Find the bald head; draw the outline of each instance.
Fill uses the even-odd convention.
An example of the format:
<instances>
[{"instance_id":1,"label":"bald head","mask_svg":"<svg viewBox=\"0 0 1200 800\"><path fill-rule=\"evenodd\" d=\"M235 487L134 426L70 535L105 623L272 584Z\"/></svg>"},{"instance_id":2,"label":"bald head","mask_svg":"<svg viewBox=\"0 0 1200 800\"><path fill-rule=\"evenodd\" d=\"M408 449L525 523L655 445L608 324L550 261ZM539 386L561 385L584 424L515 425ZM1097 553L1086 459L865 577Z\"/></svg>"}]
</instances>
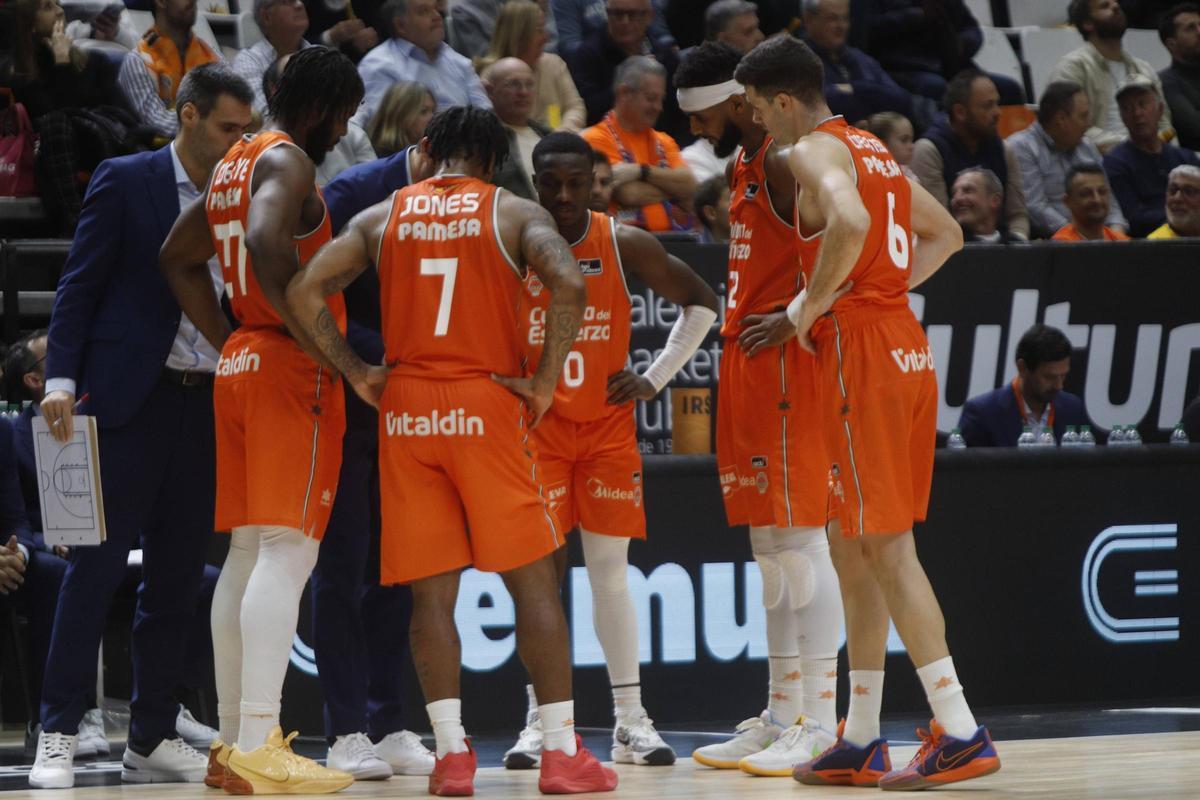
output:
<instances>
[{"instance_id":1,"label":"bald head","mask_svg":"<svg viewBox=\"0 0 1200 800\"><path fill-rule=\"evenodd\" d=\"M534 106L535 81L532 70L526 62L514 57L506 57L498 60L483 72L482 81L492 103L494 112L507 125L520 127L527 126Z\"/></svg>"}]
</instances>

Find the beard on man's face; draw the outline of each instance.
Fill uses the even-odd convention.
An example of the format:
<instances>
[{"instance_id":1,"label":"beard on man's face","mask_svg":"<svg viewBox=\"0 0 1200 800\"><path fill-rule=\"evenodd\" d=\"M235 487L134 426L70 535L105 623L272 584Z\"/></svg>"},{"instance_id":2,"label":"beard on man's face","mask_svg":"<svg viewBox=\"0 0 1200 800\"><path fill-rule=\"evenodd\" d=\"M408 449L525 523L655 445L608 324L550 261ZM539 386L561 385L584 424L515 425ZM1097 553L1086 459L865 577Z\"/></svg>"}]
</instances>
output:
<instances>
[{"instance_id":1,"label":"beard on man's face","mask_svg":"<svg viewBox=\"0 0 1200 800\"><path fill-rule=\"evenodd\" d=\"M741 141L741 131L731 122L727 122L724 130L721 136L713 145L715 155L720 158L725 158L732 154Z\"/></svg>"}]
</instances>

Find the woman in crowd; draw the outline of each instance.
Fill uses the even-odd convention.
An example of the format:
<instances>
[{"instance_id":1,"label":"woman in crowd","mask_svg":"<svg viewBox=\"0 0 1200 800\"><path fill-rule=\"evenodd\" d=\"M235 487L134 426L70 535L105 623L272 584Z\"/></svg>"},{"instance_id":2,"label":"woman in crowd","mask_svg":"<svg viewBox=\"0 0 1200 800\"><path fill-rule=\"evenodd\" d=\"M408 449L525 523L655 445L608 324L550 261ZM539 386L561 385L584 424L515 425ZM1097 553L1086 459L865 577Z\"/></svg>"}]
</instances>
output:
<instances>
[{"instance_id":1,"label":"woman in crowd","mask_svg":"<svg viewBox=\"0 0 1200 800\"><path fill-rule=\"evenodd\" d=\"M915 175L909 166L913 154L914 144L914 128L908 118L897 112L886 111L871 115L866 122L866 129L880 139L888 148L906 176L915 179Z\"/></svg>"},{"instance_id":2,"label":"woman in crowd","mask_svg":"<svg viewBox=\"0 0 1200 800\"><path fill-rule=\"evenodd\" d=\"M389 88L382 101L379 109L371 119L368 129L368 137L378 157L383 158L420 141L427 125L436 110L436 102L430 91L423 85L413 82L398 82Z\"/></svg>"},{"instance_id":3,"label":"woman in crowd","mask_svg":"<svg viewBox=\"0 0 1200 800\"><path fill-rule=\"evenodd\" d=\"M527 63L533 71L536 85L533 119L550 128L575 132L583 128L586 120L586 109L563 58L543 50L548 38L545 32L545 12L534 0L510 0L501 9L488 53L476 65L479 72L501 58L516 57Z\"/></svg>"}]
</instances>

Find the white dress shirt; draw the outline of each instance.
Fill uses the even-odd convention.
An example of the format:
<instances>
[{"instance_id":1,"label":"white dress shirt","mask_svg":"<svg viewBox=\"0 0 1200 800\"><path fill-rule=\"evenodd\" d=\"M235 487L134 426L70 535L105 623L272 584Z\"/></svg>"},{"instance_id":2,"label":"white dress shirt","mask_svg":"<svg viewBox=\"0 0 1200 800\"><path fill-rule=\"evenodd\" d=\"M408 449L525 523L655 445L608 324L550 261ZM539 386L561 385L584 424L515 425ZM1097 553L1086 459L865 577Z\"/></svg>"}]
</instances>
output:
<instances>
[{"instance_id":1,"label":"white dress shirt","mask_svg":"<svg viewBox=\"0 0 1200 800\"><path fill-rule=\"evenodd\" d=\"M433 61L426 52L408 40L394 37L373 48L361 61L358 68L365 87L364 101L352 120L365 130L387 91L395 82L416 82L426 87L432 93L439 111L455 106L473 106L491 109L492 105L470 61L442 42Z\"/></svg>"}]
</instances>

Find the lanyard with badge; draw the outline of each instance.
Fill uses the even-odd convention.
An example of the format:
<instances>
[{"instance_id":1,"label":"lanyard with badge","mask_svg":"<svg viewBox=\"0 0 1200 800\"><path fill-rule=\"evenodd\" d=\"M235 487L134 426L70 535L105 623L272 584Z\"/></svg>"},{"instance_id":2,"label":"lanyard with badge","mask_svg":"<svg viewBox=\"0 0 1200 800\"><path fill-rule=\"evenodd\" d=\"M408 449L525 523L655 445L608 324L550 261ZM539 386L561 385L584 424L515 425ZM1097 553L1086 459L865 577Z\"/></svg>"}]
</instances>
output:
<instances>
[{"instance_id":1,"label":"lanyard with badge","mask_svg":"<svg viewBox=\"0 0 1200 800\"><path fill-rule=\"evenodd\" d=\"M1020 376L1013 379L1012 386L1017 405L1018 410L1021 416L1023 425L1033 426L1040 423L1037 420L1031 421L1032 410L1028 410L1021 391ZM1053 428L1055 415L1053 402L1047 403L1048 411L1046 428Z\"/></svg>"},{"instance_id":2,"label":"lanyard with badge","mask_svg":"<svg viewBox=\"0 0 1200 800\"><path fill-rule=\"evenodd\" d=\"M603 121L618 148L618 154L624 163L638 163L632 153L625 144L619 134L617 128L613 123L616 112L610 111L605 116ZM657 160L656 166L662 168L669 168L669 164L664 147L658 137L652 136L656 149L655 156ZM673 230L687 230L687 227L678 225L675 221L672 212L673 206L669 200L664 200L661 204L665 209L668 221ZM644 229L649 229L642 207L638 207L632 214L632 223ZM621 216L631 212L622 211Z\"/></svg>"}]
</instances>

